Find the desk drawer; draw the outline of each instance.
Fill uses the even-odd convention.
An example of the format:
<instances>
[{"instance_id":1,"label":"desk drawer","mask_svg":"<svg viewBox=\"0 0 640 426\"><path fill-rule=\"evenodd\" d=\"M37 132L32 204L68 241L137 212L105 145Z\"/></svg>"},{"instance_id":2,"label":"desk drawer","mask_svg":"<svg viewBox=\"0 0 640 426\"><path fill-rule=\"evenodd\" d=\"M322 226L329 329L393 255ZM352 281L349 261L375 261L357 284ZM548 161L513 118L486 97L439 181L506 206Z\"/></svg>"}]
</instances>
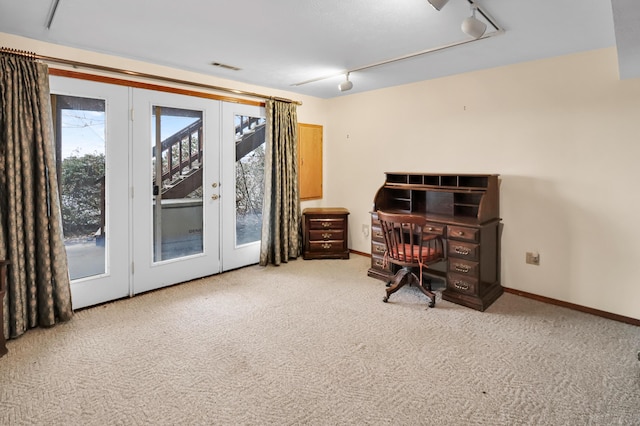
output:
<instances>
[{"instance_id":1,"label":"desk drawer","mask_svg":"<svg viewBox=\"0 0 640 426\"><path fill-rule=\"evenodd\" d=\"M445 232L445 227L444 225L430 222L427 222L424 228L424 232L441 236L444 236Z\"/></svg>"},{"instance_id":2,"label":"desk drawer","mask_svg":"<svg viewBox=\"0 0 640 426\"><path fill-rule=\"evenodd\" d=\"M462 258L475 261L478 261L479 246L478 244L474 244L463 242L450 240L448 244L448 255L452 257L458 258Z\"/></svg>"},{"instance_id":3,"label":"desk drawer","mask_svg":"<svg viewBox=\"0 0 640 426\"><path fill-rule=\"evenodd\" d=\"M371 254L374 255L378 255L383 256L386 251L386 244L375 241L372 241L371 248Z\"/></svg>"},{"instance_id":4,"label":"desk drawer","mask_svg":"<svg viewBox=\"0 0 640 426\"><path fill-rule=\"evenodd\" d=\"M462 276L457 274L449 274L447 278L447 288L460 293L476 295L477 293L478 279L466 276Z\"/></svg>"},{"instance_id":5,"label":"desk drawer","mask_svg":"<svg viewBox=\"0 0 640 426\"><path fill-rule=\"evenodd\" d=\"M470 261L460 258L450 257L448 260L448 271L450 272L472 277L478 277L479 270L479 266L477 262Z\"/></svg>"},{"instance_id":6,"label":"desk drawer","mask_svg":"<svg viewBox=\"0 0 640 426\"><path fill-rule=\"evenodd\" d=\"M316 241L339 240L344 240L344 229L329 229L325 230L309 230L309 241Z\"/></svg>"},{"instance_id":7,"label":"desk drawer","mask_svg":"<svg viewBox=\"0 0 640 426\"><path fill-rule=\"evenodd\" d=\"M327 217L323 218L309 218L309 229L312 230L341 229L345 229L345 219L342 217Z\"/></svg>"},{"instance_id":8,"label":"desk drawer","mask_svg":"<svg viewBox=\"0 0 640 426\"><path fill-rule=\"evenodd\" d=\"M392 265L390 262L386 262L385 266L384 256L380 255L376 255L372 253L372 259L371 263L372 267L373 268L391 273L393 272Z\"/></svg>"},{"instance_id":9,"label":"desk drawer","mask_svg":"<svg viewBox=\"0 0 640 426\"><path fill-rule=\"evenodd\" d=\"M464 227L458 226L448 226L447 231L448 239L462 240L464 241L479 242L479 229L475 228Z\"/></svg>"},{"instance_id":10,"label":"desk drawer","mask_svg":"<svg viewBox=\"0 0 640 426\"><path fill-rule=\"evenodd\" d=\"M371 237L373 241L377 241L383 243L384 245L384 236L380 226L379 223L376 225L372 224L371 229Z\"/></svg>"}]
</instances>

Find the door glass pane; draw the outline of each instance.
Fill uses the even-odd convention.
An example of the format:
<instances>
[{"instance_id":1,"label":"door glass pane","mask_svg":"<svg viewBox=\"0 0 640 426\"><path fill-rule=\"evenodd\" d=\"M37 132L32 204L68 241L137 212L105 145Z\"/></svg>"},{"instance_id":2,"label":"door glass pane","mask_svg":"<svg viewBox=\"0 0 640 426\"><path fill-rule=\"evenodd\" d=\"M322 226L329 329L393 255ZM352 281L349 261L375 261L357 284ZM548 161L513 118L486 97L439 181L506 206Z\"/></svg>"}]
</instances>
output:
<instances>
[{"instance_id":1,"label":"door glass pane","mask_svg":"<svg viewBox=\"0 0 640 426\"><path fill-rule=\"evenodd\" d=\"M265 118L235 115L236 155L236 166L235 170L236 180L236 246L261 240L263 192L264 176L265 142Z\"/></svg>"},{"instance_id":2,"label":"door glass pane","mask_svg":"<svg viewBox=\"0 0 640 426\"><path fill-rule=\"evenodd\" d=\"M153 257L156 262L202 253L203 249L203 127L202 112L175 108L153 106L151 127L152 131L151 145L153 194L151 201L153 205ZM159 157L161 161L155 161Z\"/></svg>"},{"instance_id":3,"label":"door glass pane","mask_svg":"<svg viewBox=\"0 0 640 426\"><path fill-rule=\"evenodd\" d=\"M107 228L105 209L105 146L106 142L105 123L105 100L57 95L52 95L53 114L55 121L57 170L60 189L64 236L64 241L68 258L69 273L72 280L103 274L106 272L106 252L105 247Z\"/></svg>"}]
</instances>

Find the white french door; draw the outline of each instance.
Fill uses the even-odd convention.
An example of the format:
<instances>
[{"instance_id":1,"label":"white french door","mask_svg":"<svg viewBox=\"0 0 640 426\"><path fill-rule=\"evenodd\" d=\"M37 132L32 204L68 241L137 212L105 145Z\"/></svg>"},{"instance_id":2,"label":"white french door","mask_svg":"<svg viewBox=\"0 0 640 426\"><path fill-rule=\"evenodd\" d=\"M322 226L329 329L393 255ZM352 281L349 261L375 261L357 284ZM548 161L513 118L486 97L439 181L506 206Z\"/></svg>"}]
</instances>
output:
<instances>
[{"instance_id":1,"label":"white french door","mask_svg":"<svg viewBox=\"0 0 640 426\"><path fill-rule=\"evenodd\" d=\"M132 236L133 244L133 293L136 294L220 272L219 239L220 218L219 183L219 145L220 133L219 116L220 106L218 101L133 88L133 168L132 172L133 190Z\"/></svg>"},{"instance_id":2,"label":"white french door","mask_svg":"<svg viewBox=\"0 0 640 426\"><path fill-rule=\"evenodd\" d=\"M70 274L73 308L77 309L128 296L130 292L129 269L129 174L128 89L124 87L52 76L50 80L56 147L57 168L62 202L64 236Z\"/></svg>"},{"instance_id":3,"label":"white french door","mask_svg":"<svg viewBox=\"0 0 640 426\"><path fill-rule=\"evenodd\" d=\"M51 76L50 80L65 235L74 310L255 263L259 261L265 145L265 127L264 108L75 79Z\"/></svg>"}]
</instances>

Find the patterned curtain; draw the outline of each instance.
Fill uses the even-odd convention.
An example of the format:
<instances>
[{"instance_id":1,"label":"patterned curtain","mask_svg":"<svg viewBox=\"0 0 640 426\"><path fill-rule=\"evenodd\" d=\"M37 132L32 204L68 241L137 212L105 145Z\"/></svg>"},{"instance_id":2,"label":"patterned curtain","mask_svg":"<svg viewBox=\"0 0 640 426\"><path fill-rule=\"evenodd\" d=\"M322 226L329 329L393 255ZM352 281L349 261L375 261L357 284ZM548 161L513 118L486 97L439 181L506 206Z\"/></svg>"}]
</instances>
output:
<instances>
[{"instance_id":1,"label":"patterned curtain","mask_svg":"<svg viewBox=\"0 0 640 426\"><path fill-rule=\"evenodd\" d=\"M48 74L47 66L27 58L6 54L0 54L0 259L10 260L3 323L6 336L13 338L23 334L27 329L39 326L52 326L58 321L67 321L73 316L66 253L62 238L62 224L56 171Z\"/></svg>"},{"instance_id":2,"label":"patterned curtain","mask_svg":"<svg viewBox=\"0 0 640 426\"><path fill-rule=\"evenodd\" d=\"M295 104L280 101L268 100L266 104L267 135L266 139L265 182L262 231L260 257L260 265L264 266L270 263L277 265L290 259L299 257L300 251L300 205L298 181L297 140L297 112Z\"/></svg>"}]
</instances>

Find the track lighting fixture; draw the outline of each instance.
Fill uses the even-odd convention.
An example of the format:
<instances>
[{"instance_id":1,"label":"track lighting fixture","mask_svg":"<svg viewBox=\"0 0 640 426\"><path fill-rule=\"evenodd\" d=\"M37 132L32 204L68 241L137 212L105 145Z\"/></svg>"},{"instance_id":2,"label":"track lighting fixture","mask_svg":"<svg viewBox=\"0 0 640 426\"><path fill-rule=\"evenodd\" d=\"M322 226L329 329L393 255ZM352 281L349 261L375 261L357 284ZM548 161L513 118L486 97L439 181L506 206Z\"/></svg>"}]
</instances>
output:
<instances>
[{"instance_id":1,"label":"track lighting fixture","mask_svg":"<svg viewBox=\"0 0 640 426\"><path fill-rule=\"evenodd\" d=\"M476 18L476 11L478 7L475 3L471 3L472 16L465 19L462 23L461 28L464 33L476 39L477 39L483 36L486 30L487 26L484 22L481 21Z\"/></svg>"},{"instance_id":2,"label":"track lighting fixture","mask_svg":"<svg viewBox=\"0 0 640 426\"><path fill-rule=\"evenodd\" d=\"M438 11L439 11L446 5L449 0L428 0L429 3Z\"/></svg>"},{"instance_id":3,"label":"track lighting fixture","mask_svg":"<svg viewBox=\"0 0 640 426\"><path fill-rule=\"evenodd\" d=\"M338 85L339 90L343 92L352 89L353 85L353 84L349 79L350 72L349 71L346 75L346 80Z\"/></svg>"}]
</instances>

